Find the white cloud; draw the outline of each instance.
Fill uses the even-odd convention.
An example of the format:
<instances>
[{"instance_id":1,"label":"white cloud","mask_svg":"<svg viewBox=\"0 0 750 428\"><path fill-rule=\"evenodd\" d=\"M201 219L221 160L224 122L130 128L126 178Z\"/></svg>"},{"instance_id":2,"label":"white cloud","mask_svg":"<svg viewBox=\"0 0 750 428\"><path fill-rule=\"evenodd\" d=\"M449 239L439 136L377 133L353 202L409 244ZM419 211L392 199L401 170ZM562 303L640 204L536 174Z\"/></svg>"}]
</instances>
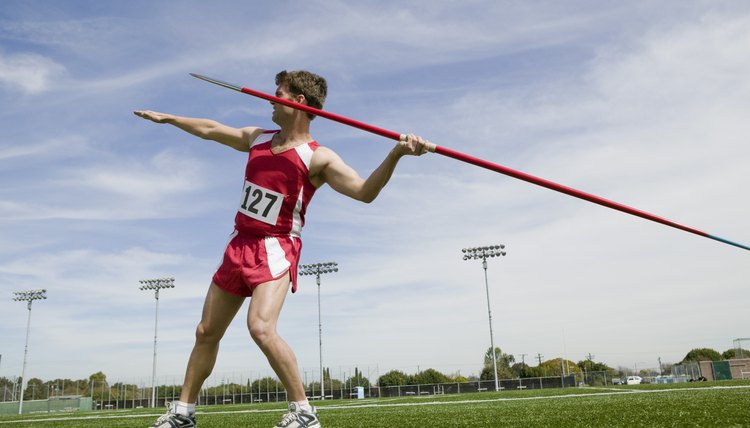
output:
<instances>
[{"instance_id":1,"label":"white cloud","mask_svg":"<svg viewBox=\"0 0 750 428\"><path fill-rule=\"evenodd\" d=\"M166 200L173 196L190 191L202 190L205 186L205 181L201 179L205 171L205 167L199 160L190 158L166 151L162 151L154 156L147 164L133 160L125 160L114 168L111 164L105 167L98 166L71 171L73 175L72 180L80 186L88 187L125 198L130 201L142 199L146 202L158 202Z\"/></svg>"},{"instance_id":2,"label":"white cloud","mask_svg":"<svg viewBox=\"0 0 750 428\"><path fill-rule=\"evenodd\" d=\"M9 168L14 167L18 167L19 163L29 164L41 161L53 159L60 159L90 154L92 149L86 138L81 135L54 135L38 141L15 141L6 147L0 147L0 161L8 161L12 160L18 163L11 164L7 162L4 166Z\"/></svg>"},{"instance_id":3,"label":"white cloud","mask_svg":"<svg viewBox=\"0 0 750 428\"><path fill-rule=\"evenodd\" d=\"M0 51L0 84L12 90L19 90L22 92L30 94L38 94L46 91L55 85L55 81L65 74L66 68L61 64L49 58L33 53L4 54Z\"/></svg>"},{"instance_id":4,"label":"white cloud","mask_svg":"<svg viewBox=\"0 0 750 428\"><path fill-rule=\"evenodd\" d=\"M66 168L55 168L56 176L40 173L33 182L16 181L17 188L0 205L0 220L45 220L60 219L115 220L154 218L165 218L190 216L209 208L212 198L208 196L192 199L197 195L203 194L210 186L209 174L204 162L182 153L163 150L144 162L129 158L114 159L109 156L82 151L83 159L89 160L84 166L80 166L82 159L77 159ZM41 156L50 156L51 152L67 146L64 140L53 140L48 143L26 149L9 149L1 154L7 157L36 156L31 162L35 162ZM20 187L27 188L28 192L18 192ZM69 155L77 150L74 144ZM44 165L35 167L45 170ZM66 155L63 150L58 156Z\"/></svg>"}]
</instances>

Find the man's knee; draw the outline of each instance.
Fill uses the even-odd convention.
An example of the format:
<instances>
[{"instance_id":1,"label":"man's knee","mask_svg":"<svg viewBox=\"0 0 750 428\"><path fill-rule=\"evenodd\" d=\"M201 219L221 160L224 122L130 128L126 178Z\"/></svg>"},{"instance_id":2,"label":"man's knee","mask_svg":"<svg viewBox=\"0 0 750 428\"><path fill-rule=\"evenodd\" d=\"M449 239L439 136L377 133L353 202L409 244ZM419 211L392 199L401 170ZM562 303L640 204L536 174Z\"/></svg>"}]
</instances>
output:
<instances>
[{"instance_id":1,"label":"man's knee","mask_svg":"<svg viewBox=\"0 0 750 428\"><path fill-rule=\"evenodd\" d=\"M204 322L200 322L197 327L195 334L197 343L215 343L219 342L223 334L215 329L211 328L211 326Z\"/></svg>"},{"instance_id":2,"label":"man's knee","mask_svg":"<svg viewBox=\"0 0 750 428\"><path fill-rule=\"evenodd\" d=\"M248 325L249 330L251 336L256 343L257 344L262 347L276 334L274 329L271 324L266 322L260 321L250 321Z\"/></svg>"}]
</instances>

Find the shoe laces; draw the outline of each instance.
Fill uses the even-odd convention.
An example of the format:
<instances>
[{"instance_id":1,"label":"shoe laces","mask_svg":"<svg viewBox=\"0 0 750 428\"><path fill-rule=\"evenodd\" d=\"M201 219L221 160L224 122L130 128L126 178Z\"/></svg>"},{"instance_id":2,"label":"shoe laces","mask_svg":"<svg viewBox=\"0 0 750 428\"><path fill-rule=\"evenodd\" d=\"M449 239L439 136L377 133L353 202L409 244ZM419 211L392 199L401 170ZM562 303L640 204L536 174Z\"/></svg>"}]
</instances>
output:
<instances>
[{"instance_id":1,"label":"shoe laces","mask_svg":"<svg viewBox=\"0 0 750 428\"><path fill-rule=\"evenodd\" d=\"M173 411L173 405L170 401L166 404L167 410L168 411L157 419L156 423L162 423L167 421L175 414Z\"/></svg>"},{"instance_id":2,"label":"shoe laces","mask_svg":"<svg viewBox=\"0 0 750 428\"><path fill-rule=\"evenodd\" d=\"M287 426L298 419L298 412L288 412L283 416L281 422L280 420L279 426L283 427Z\"/></svg>"}]
</instances>

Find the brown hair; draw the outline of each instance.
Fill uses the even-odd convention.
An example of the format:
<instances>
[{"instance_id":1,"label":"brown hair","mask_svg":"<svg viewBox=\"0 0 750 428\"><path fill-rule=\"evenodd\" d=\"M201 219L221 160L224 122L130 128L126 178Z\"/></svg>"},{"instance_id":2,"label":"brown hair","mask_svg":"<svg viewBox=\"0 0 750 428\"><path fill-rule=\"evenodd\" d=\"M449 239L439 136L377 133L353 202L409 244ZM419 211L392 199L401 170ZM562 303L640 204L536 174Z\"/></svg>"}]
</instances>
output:
<instances>
[{"instance_id":1,"label":"brown hair","mask_svg":"<svg viewBox=\"0 0 750 428\"><path fill-rule=\"evenodd\" d=\"M307 105L321 110L327 95L327 82L323 77L304 70L290 71L283 70L276 75L275 81L276 85L287 84L291 93L296 96L302 94L307 101ZM315 115L308 113L310 120L314 119Z\"/></svg>"}]
</instances>

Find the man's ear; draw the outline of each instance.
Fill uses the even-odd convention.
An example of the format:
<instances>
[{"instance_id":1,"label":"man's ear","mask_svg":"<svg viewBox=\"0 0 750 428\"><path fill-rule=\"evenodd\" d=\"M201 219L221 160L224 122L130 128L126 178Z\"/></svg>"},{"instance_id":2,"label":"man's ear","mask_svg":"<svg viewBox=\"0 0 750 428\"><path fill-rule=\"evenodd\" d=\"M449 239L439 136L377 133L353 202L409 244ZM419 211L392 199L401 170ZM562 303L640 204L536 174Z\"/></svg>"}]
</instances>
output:
<instances>
[{"instance_id":1,"label":"man's ear","mask_svg":"<svg viewBox=\"0 0 750 428\"><path fill-rule=\"evenodd\" d=\"M308 104L305 96L303 95L305 94L301 94L294 96L296 102L306 105Z\"/></svg>"}]
</instances>

